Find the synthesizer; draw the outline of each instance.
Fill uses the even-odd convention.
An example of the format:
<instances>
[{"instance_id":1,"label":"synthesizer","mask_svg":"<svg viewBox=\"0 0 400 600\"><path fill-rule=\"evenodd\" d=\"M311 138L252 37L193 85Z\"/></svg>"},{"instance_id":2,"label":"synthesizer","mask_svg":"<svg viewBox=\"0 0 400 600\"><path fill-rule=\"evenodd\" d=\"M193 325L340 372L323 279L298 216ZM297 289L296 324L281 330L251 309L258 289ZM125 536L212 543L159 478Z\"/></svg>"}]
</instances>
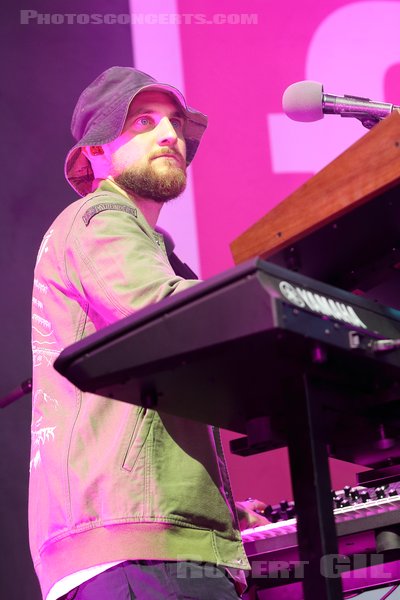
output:
<instances>
[{"instance_id":1,"label":"synthesizer","mask_svg":"<svg viewBox=\"0 0 400 600\"><path fill-rule=\"evenodd\" d=\"M393 545L393 533L399 533L400 515L400 481L389 485L378 486L374 489L359 486L353 487L347 486L342 490L332 492L334 512L338 542L338 555L328 557L324 567L335 576L341 578L344 599L357 597L361 600L378 600L389 598L393 593L393 600L399 597L400 587L400 541ZM295 512L294 502L283 501L276 505L267 507L264 513L274 521L264 526L242 531L244 547L252 568L251 575L248 579L250 593L243 598L265 600L304 600L301 583L307 566L299 560L296 518L292 516ZM389 536L385 537L387 531Z\"/></svg>"},{"instance_id":2,"label":"synthesizer","mask_svg":"<svg viewBox=\"0 0 400 600\"><path fill-rule=\"evenodd\" d=\"M351 553L376 552L375 531L400 524L400 482L373 489L361 486L350 487L346 486L344 490L336 491L333 495L333 510L335 517L336 529L342 551L346 550L345 554ZM293 502L282 501L279 505L266 507L265 515L274 521L264 526L242 531L242 537L247 555L251 557L262 556L270 558L274 555L292 552L297 546L297 536L296 517L286 518L295 512L295 507Z\"/></svg>"},{"instance_id":3,"label":"synthesizer","mask_svg":"<svg viewBox=\"0 0 400 600\"><path fill-rule=\"evenodd\" d=\"M400 320L400 311L308 278L260 260L252 260L124 319L65 349L55 361L55 368L79 388L108 397L141 405L246 434L250 420L267 414L271 417L275 431L266 450L285 446L285 436L281 424L286 416L282 401L288 377L301 371L317 369L343 389L332 401L332 424L341 435L332 438L332 456L361 464L370 464L394 455L392 446L370 429L376 405L384 405L386 420L390 423L388 439L395 439L400 430L390 413L400 397ZM352 439L357 428L360 432L356 451ZM181 397L190 398L191 402L182 402ZM399 444L395 454L400 454ZM362 423L355 422L361 416Z\"/></svg>"}]
</instances>

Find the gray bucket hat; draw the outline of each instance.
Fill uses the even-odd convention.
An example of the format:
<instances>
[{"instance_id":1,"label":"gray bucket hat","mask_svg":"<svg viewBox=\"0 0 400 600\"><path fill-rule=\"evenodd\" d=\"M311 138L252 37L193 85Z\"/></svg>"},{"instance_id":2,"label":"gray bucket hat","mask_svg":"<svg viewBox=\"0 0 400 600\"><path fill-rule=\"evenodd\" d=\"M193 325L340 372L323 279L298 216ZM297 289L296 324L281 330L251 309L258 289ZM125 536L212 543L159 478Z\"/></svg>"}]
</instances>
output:
<instances>
[{"instance_id":1,"label":"gray bucket hat","mask_svg":"<svg viewBox=\"0 0 400 600\"><path fill-rule=\"evenodd\" d=\"M79 98L73 114L71 125L71 132L77 143L68 153L65 163L65 175L68 182L79 195L84 196L92 191L93 173L90 162L82 152L82 147L102 145L110 142L119 136L124 126L130 104L136 95L143 90L161 90L173 95L178 102L186 118L184 130L184 136L186 144L186 162L188 166L192 161L208 122L207 116L187 106L185 99L179 90L168 84L158 82L151 76L134 68L114 66L108 69L99 76L84 90Z\"/></svg>"}]
</instances>

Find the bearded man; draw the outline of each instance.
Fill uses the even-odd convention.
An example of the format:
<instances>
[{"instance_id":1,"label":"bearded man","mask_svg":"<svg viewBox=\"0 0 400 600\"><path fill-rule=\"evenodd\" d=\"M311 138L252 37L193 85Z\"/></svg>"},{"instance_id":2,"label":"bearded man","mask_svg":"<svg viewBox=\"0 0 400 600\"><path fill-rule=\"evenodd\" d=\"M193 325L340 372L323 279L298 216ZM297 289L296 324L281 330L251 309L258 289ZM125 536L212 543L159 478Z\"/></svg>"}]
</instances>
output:
<instances>
[{"instance_id":1,"label":"bearded man","mask_svg":"<svg viewBox=\"0 0 400 600\"><path fill-rule=\"evenodd\" d=\"M196 284L195 276L178 259L172 268L162 234L155 229L161 206L184 191L187 165L191 163L208 122L205 115L189 107L180 91L130 67L112 67L100 75L80 96L72 118L72 132L77 142L67 155L65 166L66 179L82 198L69 205L57 218L44 236L35 268L33 304L33 414L29 512L31 553L45 600L102 600L157 599L232 600L244 589L244 572L249 566L242 543L218 429L78 390L51 367L63 348L142 308ZM253 524L267 522L253 512ZM260 503L247 508L262 509Z\"/></svg>"}]
</instances>

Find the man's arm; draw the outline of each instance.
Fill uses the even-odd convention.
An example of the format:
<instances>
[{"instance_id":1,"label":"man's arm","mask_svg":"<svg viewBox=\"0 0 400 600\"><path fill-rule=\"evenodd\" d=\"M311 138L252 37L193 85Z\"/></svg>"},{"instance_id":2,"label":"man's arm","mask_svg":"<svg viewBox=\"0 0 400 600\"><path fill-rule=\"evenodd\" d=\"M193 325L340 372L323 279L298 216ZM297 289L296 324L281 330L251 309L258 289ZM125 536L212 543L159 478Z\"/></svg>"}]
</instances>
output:
<instances>
[{"instance_id":1,"label":"man's arm","mask_svg":"<svg viewBox=\"0 0 400 600\"><path fill-rule=\"evenodd\" d=\"M67 241L66 252L66 273L70 282L88 301L91 307L108 323L124 317L144 307L196 284L197 280L187 280L175 275L164 250L161 236L153 231L133 204L118 199L111 202L101 199L93 199L77 215ZM102 204L111 207L100 211Z\"/></svg>"}]
</instances>

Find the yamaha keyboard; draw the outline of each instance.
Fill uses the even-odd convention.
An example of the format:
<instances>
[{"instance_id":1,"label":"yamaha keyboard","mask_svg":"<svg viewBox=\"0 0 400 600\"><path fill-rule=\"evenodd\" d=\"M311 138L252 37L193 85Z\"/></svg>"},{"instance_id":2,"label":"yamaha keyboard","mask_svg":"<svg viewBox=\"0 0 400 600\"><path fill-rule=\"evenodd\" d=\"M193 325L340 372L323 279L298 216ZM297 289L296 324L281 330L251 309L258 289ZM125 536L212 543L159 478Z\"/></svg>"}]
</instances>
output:
<instances>
[{"instance_id":1,"label":"yamaha keyboard","mask_svg":"<svg viewBox=\"0 0 400 600\"><path fill-rule=\"evenodd\" d=\"M389 423L389 440L398 433L393 415L398 409L400 392L400 330L400 311L308 278L261 260L252 260L124 319L65 349L55 363L55 368L81 389L124 401L136 403L247 434L250 422L268 413L271 436L265 450L285 446L283 394L288 377L314 367L341 389L331 402L327 393L326 405L334 405L331 415L331 429L340 430L343 440L331 439L331 455L362 464L372 464L378 454L380 459L400 453L377 439L374 447L376 405ZM353 448L354 419L365 432L365 442ZM181 397L190 398L190 402L182 402Z\"/></svg>"}]
</instances>

